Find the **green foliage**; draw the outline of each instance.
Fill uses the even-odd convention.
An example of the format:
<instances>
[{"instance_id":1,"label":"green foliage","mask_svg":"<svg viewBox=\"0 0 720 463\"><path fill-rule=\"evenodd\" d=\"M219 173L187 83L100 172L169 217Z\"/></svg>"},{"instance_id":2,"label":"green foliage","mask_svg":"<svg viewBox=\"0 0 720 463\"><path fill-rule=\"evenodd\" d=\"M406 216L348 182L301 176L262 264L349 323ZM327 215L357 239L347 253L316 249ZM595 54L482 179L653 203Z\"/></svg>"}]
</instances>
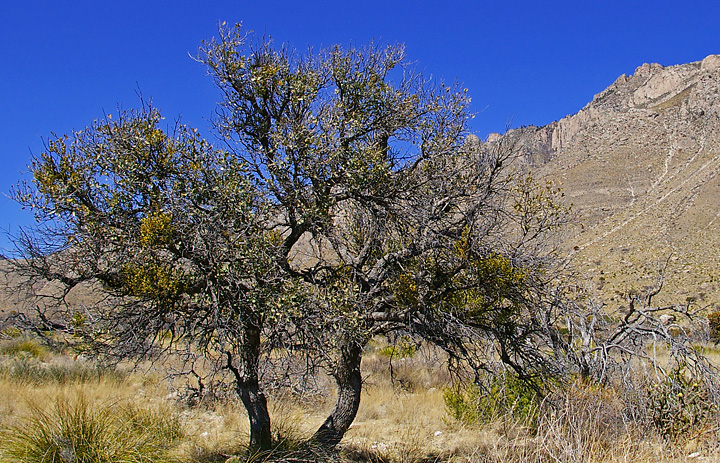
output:
<instances>
[{"instance_id":1,"label":"green foliage","mask_svg":"<svg viewBox=\"0 0 720 463\"><path fill-rule=\"evenodd\" d=\"M10 338L17 338L23 335L23 331L16 327L11 326L11 327L6 328L1 331L2 335L6 336Z\"/></svg>"},{"instance_id":2,"label":"green foliage","mask_svg":"<svg viewBox=\"0 0 720 463\"><path fill-rule=\"evenodd\" d=\"M512 206L516 214L515 218L523 234L530 237L545 230L556 228L562 224L566 223L571 214L571 206L564 205L560 200L564 195L561 190L554 187L551 181L547 181L543 184L536 182L530 173L524 178L519 180L513 188L513 202Z\"/></svg>"},{"instance_id":3,"label":"green foliage","mask_svg":"<svg viewBox=\"0 0 720 463\"><path fill-rule=\"evenodd\" d=\"M139 241L142 246L155 246L168 244L172 236L172 217L168 214L160 212L156 212L141 219L140 224L140 234Z\"/></svg>"},{"instance_id":4,"label":"green foliage","mask_svg":"<svg viewBox=\"0 0 720 463\"><path fill-rule=\"evenodd\" d=\"M85 325L87 321L87 318L85 314L81 312L77 311L73 313L73 314L70 321L72 326L77 330L81 330Z\"/></svg>"},{"instance_id":5,"label":"green foliage","mask_svg":"<svg viewBox=\"0 0 720 463\"><path fill-rule=\"evenodd\" d=\"M181 270L175 269L167 265L152 263L141 264L129 263L124 266L121 271L121 276L124 289L131 295L146 298L160 302L165 303L175 299L183 292L186 286L187 277Z\"/></svg>"},{"instance_id":6,"label":"green foliage","mask_svg":"<svg viewBox=\"0 0 720 463\"><path fill-rule=\"evenodd\" d=\"M532 426L538 417L539 397L537 391L527 383L520 380L514 373L504 372L496 375L487 375L481 385L473 383L466 383L446 388L443 393L447 413L456 421L466 424L483 424L500 417L512 417L524 424Z\"/></svg>"},{"instance_id":7,"label":"green foliage","mask_svg":"<svg viewBox=\"0 0 720 463\"><path fill-rule=\"evenodd\" d=\"M52 408L33 407L30 415L21 419L19 423L1 431L0 456L7 463L95 463L104 462L143 463L171 461L166 451L184 434L178 416L166 409L147 409L119 404L102 404L92 403L82 396L58 398Z\"/></svg>"},{"instance_id":8,"label":"green foliage","mask_svg":"<svg viewBox=\"0 0 720 463\"><path fill-rule=\"evenodd\" d=\"M468 274L461 276L465 281L475 283L467 290L455 293L455 303L466 308L469 317L482 317L488 314L497 313L496 317L507 315L502 311L497 311L500 307L508 302L512 303L518 300L518 295L523 289L527 274L523 270L514 265L510 259L499 254L493 253L489 255L469 259L469 267Z\"/></svg>"},{"instance_id":9,"label":"green foliage","mask_svg":"<svg viewBox=\"0 0 720 463\"><path fill-rule=\"evenodd\" d=\"M418 284L410 273L401 273L392 283L392 291L401 307L415 307L419 303L420 297L418 291Z\"/></svg>"},{"instance_id":10,"label":"green foliage","mask_svg":"<svg viewBox=\"0 0 720 463\"><path fill-rule=\"evenodd\" d=\"M652 385L648 391L649 399L648 405L651 422L659 433L668 440L672 440L682 437L686 437L711 425L711 419L717 417L718 405L713 400L709 390L702 381L691 376L681 365L671 371L663 381Z\"/></svg>"},{"instance_id":11,"label":"green foliage","mask_svg":"<svg viewBox=\"0 0 720 463\"><path fill-rule=\"evenodd\" d=\"M378 354L393 359L411 358L416 354L418 349L417 344L413 342L407 337L401 337L392 345L386 346L378 350Z\"/></svg>"}]
</instances>

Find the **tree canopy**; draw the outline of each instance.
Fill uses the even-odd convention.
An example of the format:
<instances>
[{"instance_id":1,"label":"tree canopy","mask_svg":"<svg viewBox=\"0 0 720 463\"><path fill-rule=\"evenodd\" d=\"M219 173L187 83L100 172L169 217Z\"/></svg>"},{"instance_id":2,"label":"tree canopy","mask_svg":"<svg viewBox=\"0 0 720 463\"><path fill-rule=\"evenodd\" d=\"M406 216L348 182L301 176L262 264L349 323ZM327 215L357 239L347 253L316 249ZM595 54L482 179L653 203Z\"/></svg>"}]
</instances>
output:
<instances>
[{"instance_id":1,"label":"tree canopy","mask_svg":"<svg viewBox=\"0 0 720 463\"><path fill-rule=\"evenodd\" d=\"M544 249L546 235L566 219L568 211L556 204L553 189L540 186L510 166L515 151L510 141L488 146L466 141L469 99L463 88L426 79L406 63L402 46L343 50L338 46L314 55L302 56L287 48L273 49L268 42L248 46L246 38L238 28L222 31L219 39L204 45L201 56L224 95L215 124L230 153L250 165L284 232L279 265L290 275L297 276L321 293L326 315L334 314L336 360L332 368L339 390L336 408L315 436L322 441L336 444L352 422L360 400L362 348L372 336L402 330L437 344L454 357L468 361L476 371L492 359L479 340L491 340L500 349L501 359L523 376L548 365L533 343L544 326L536 311L545 301L553 263L551 249Z\"/></svg>"},{"instance_id":2,"label":"tree canopy","mask_svg":"<svg viewBox=\"0 0 720 463\"><path fill-rule=\"evenodd\" d=\"M45 151L32 161L33 183L19 187L14 198L34 211L40 225L18 241L25 272L72 287L87 281L99 282L106 296L90 310L93 324L84 331L89 347L126 357L173 350L186 358L189 373L230 379L249 413L252 447L270 446L270 420L260 373L273 347L281 346L312 359L334 376L338 390L336 406L312 439L330 447L338 443L351 424L359 406L362 383L360 364L365 345L375 335L402 333L433 343L475 372L491 368L498 358L524 379L554 370L547 329L556 294L552 291L556 259L549 234L568 218L568 211L556 202L557 191L536 182L513 163L515 150L510 137L491 145L468 135L469 101L465 89L423 77L407 63L402 46L335 47L305 54L246 36L239 27L221 29L218 38L203 44L198 59L205 64L223 96L215 117L215 146L182 124L163 131L160 113L149 105L99 121L81 132L49 139Z\"/></svg>"}]
</instances>

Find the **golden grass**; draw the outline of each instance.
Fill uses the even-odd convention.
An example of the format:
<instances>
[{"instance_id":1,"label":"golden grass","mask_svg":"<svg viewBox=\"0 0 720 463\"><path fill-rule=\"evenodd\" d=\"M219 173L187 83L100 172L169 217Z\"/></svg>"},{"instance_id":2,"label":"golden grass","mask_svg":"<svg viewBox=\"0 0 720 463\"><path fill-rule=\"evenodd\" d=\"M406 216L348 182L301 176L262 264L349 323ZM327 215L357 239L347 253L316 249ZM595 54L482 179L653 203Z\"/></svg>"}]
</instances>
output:
<instances>
[{"instance_id":1,"label":"golden grass","mask_svg":"<svg viewBox=\"0 0 720 463\"><path fill-rule=\"evenodd\" d=\"M388 374L388 357L376 352L368 354L363 364L365 387L357 418L343 440L336 460L348 462L366 461L396 463L447 462L579 462L588 463L641 462L720 461L716 430L705 429L678 442L667 442L651 431L627 420L623 413L623 397L613 390L577 384L552 396L556 408L543 407L535 429L531 430L511 417L499 417L486 424L472 426L453 421L446 412L442 389L450 383L450 377L439 365L442 358L420 352L411 358L393 360L394 378ZM169 383L158 373L133 373L122 375L111 374L92 377L78 376L75 380L60 382L53 380L20 382L7 374L0 374L0 431L21 425L36 409L49 411L64 397L81 397L89 403L131 405L140 410L156 410L165 407L177 416L182 426L182 434L173 442L165 456L166 460L180 463L225 461L243 452L248 437L248 422L240 402L207 404L195 407L183 406L172 397ZM289 447L311 435L334 404L331 390L325 400L309 404L296 400L273 398L270 403L276 439L286 439ZM61 364L69 368L87 366L81 361L49 353L42 364ZM11 355L0 356L0 363L18 360Z\"/></svg>"}]
</instances>

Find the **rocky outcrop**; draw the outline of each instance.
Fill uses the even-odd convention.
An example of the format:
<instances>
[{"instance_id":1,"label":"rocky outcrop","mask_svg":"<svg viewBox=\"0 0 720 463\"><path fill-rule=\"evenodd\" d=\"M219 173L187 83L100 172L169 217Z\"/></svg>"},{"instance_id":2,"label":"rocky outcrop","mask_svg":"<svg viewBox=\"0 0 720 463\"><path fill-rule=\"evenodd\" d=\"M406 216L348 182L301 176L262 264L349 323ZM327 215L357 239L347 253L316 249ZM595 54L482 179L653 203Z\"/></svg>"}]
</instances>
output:
<instances>
[{"instance_id":1,"label":"rocky outcrop","mask_svg":"<svg viewBox=\"0 0 720 463\"><path fill-rule=\"evenodd\" d=\"M644 64L636 69L632 76L620 75L615 82L599 94L595 95L592 101L577 113L566 117L547 126L521 130L534 131L534 139L526 142L535 147L541 147L555 155L565 148L572 149L578 142L578 137L585 136L584 132L594 126L607 127L618 119L623 122L622 113L634 118L657 118L661 112L674 108L682 110L679 116L683 119L695 116L705 116L713 123L717 123L720 104L718 100L718 86L720 82L720 55L710 55L703 60L688 64L664 67L658 64ZM491 134L487 140L497 139L498 134Z\"/></svg>"}]
</instances>

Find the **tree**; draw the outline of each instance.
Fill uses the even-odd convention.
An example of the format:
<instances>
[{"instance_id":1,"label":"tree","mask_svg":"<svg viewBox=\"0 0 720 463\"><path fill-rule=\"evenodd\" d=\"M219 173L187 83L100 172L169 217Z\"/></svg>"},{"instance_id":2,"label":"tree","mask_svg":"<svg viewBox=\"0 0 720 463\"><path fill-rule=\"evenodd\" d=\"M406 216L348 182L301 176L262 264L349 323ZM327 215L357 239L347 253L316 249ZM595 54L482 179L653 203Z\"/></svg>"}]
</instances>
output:
<instances>
[{"instance_id":1,"label":"tree","mask_svg":"<svg viewBox=\"0 0 720 463\"><path fill-rule=\"evenodd\" d=\"M242 161L212 148L196 131L178 124L170 135L159 129L162 118L156 109L146 104L140 111L121 113L117 119L109 117L78 133L49 139L45 151L32 161L33 185L20 186L13 197L34 211L40 226L17 242L22 258L14 262L28 277L61 282L65 288L56 303L73 288L86 282L100 284L105 296L87 311L96 324L81 333L92 350L122 358L152 355L157 347L183 356L189 371L199 379L205 373L230 375L249 416L251 426L250 447L269 448L271 437L266 398L259 384L261 340L268 322L281 316L284 295L291 297L292 282L275 268L272 255L281 240L267 223L266 202L256 189Z\"/></svg>"},{"instance_id":2,"label":"tree","mask_svg":"<svg viewBox=\"0 0 720 463\"><path fill-rule=\"evenodd\" d=\"M312 440L330 448L340 441L358 412L362 382L360 367L364 345L376 334L405 333L435 344L476 373L493 367L496 357L525 380L553 370L549 329L557 293L553 291L555 257L547 235L567 218L567 210L556 204L556 190L536 183L512 163L515 149L511 136L493 145L467 136L469 98L463 89L424 79L406 63L402 46L333 49L301 55L285 46L275 50L267 39L251 44L238 26L221 30L219 38L204 44L198 59L206 64L224 98L215 119L220 149L213 147L194 131L178 124L170 134L159 129L161 115L151 106L107 118L72 136L53 137L31 167L35 184L21 186L13 196L35 212L40 227L20 237L18 267L30 276L61 282L66 291L86 282L99 282L106 295L89 312L93 327L78 331L93 349L123 358L169 351L186 359L186 374L196 375L201 388L205 378L230 379L249 414L251 448L266 449L271 445L270 422L260 372L273 347L281 345L317 361L334 376L338 390L337 403Z\"/></svg>"},{"instance_id":3,"label":"tree","mask_svg":"<svg viewBox=\"0 0 720 463\"><path fill-rule=\"evenodd\" d=\"M327 365L337 382L338 396L335 408L315 434L314 440L330 447L338 444L358 411L362 381L360 369L363 347L372 336L401 331L420 337L445 349L453 358L464 360L476 371L488 367L496 353L487 351L489 345L523 378L529 378L553 363L540 347L551 342L548 334L549 314L557 294L552 292L553 249L543 249L548 233L565 221L569 212L555 202L556 190L536 185L531 178L509 167L515 152L511 136L496 144L480 144L475 137L466 143L469 99L465 90L424 79L406 63L402 46L342 50L339 46L316 54L301 55L285 46L275 50L267 39L251 44L239 27L222 30L219 38L204 45L200 55L224 96L216 121L217 131L234 157L246 161L282 232L277 264L287 276L303 280L313 291L318 310L318 344L331 345L334 356Z\"/></svg>"}]
</instances>

